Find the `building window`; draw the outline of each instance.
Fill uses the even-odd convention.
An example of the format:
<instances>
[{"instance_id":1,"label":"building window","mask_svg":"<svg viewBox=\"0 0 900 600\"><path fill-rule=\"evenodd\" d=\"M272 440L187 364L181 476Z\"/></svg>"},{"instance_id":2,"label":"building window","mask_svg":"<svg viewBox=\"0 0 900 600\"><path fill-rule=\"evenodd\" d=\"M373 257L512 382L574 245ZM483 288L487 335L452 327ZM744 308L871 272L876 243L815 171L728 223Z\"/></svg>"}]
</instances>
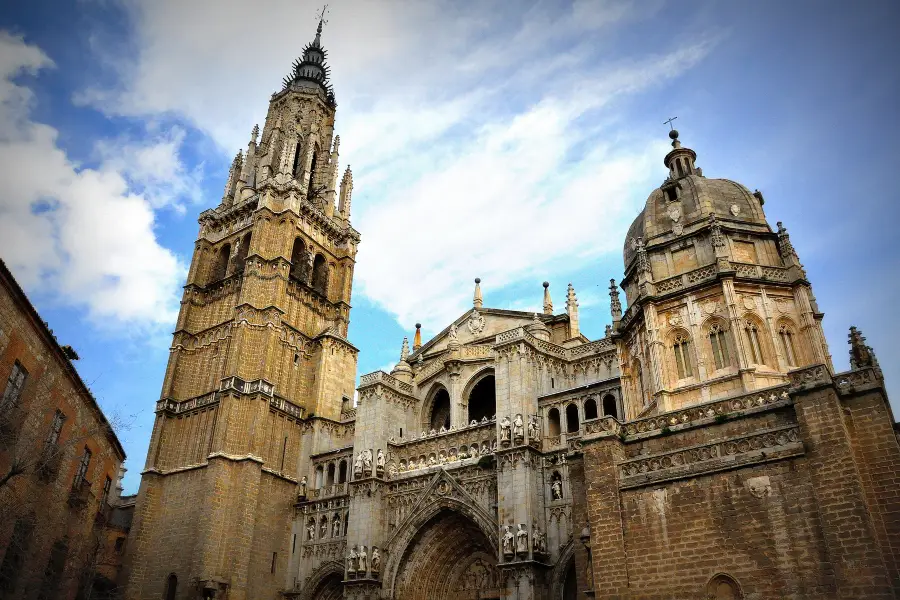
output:
<instances>
[{"instance_id":1,"label":"building window","mask_svg":"<svg viewBox=\"0 0 900 600\"><path fill-rule=\"evenodd\" d=\"M126 539L125 537L118 537L115 542L115 550L117 554L122 554L124 550Z\"/></svg>"},{"instance_id":2,"label":"building window","mask_svg":"<svg viewBox=\"0 0 900 600\"><path fill-rule=\"evenodd\" d=\"M310 167L307 198L310 202L314 199L317 194L315 189L316 163L317 156L315 150L312 155Z\"/></svg>"},{"instance_id":3,"label":"building window","mask_svg":"<svg viewBox=\"0 0 900 600\"><path fill-rule=\"evenodd\" d=\"M65 567L66 558L68 553L68 543L65 538L54 543L51 549L38 596L38 600L53 600L58 598L58 590Z\"/></svg>"},{"instance_id":4,"label":"building window","mask_svg":"<svg viewBox=\"0 0 900 600\"><path fill-rule=\"evenodd\" d=\"M797 355L794 343L794 334L791 328L786 324L782 324L779 330L779 335L782 345L785 360L788 366L797 366Z\"/></svg>"},{"instance_id":5,"label":"building window","mask_svg":"<svg viewBox=\"0 0 900 600\"><path fill-rule=\"evenodd\" d=\"M105 480L103 488L100 499L100 506L101 510L106 506L111 488L112 482L111 478L107 476Z\"/></svg>"},{"instance_id":6,"label":"building window","mask_svg":"<svg viewBox=\"0 0 900 600\"><path fill-rule=\"evenodd\" d=\"M578 409L575 404L569 404L566 408L567 433L575 433L579 431L579 418Z\"/></svg>"},{"instance_id":7,"label":"building window","mask_svg":"<svg viewBox=\"0 0 900 600\"><path fill-rule=\"evenodd\" d=\"M557 408L552 408L548 413L548 418L549 436L554 437L559 436L561 432L561 428L560 413Z\"/></svg>"},{"instance_id":8,"label":"building window","mask_svg":"<svg viewBox=\"0 0 900 600\"><path fill-rule=\"evenodd\" d=\"M86 478L92 455L92 454L89 448L85 446L83 455L79 463L73 482L73 489L78 489L86 482Z\"/></svg>"},{"instance_id":9,"label":"building window","mask_svg":"<svg viewBox=\"0 0 900 600\"><path fill-rule=\"evenodd\" d=\"M312 276L311 285L313 289L324 295L327 293L328 281L328 268L325 257L321 254L317 254L314 259L312 270Z\"/></svg>"},{"instance_id":10,"label":"building window","mask_svg":"<svg viewBox=\"0 0 900 600\"><path fill-rule=\"evenodd\" d=\"M270 571L273 575L276 571L277 559L277 552L273 552L272 556L271 567Z\"/></svg>"},{"instance_id":11,"label":"building window","mask_svg":"<svg viewBox=\"0 0 900 600\"><path fill-rule=\"evenodd\" d=\"M594 419L598 417L597 405L596 401L592 398L588 398L585 402L584 407L585 420Z\"/></svg>"},{"instance_id":12,"label":"building window","mask_svg":"<svg viewBox=\"0 0 900 600\"><path fill-rule=\"evenodd\" d=\"M22 569L23 563L31 542L34 525L34 520L30 518L20 518L16 520L11 538L5 552L2 563L0 563L0 596L5 597L13 595Z\"/></svg>"},{"instance_id":13,"label":"building window","mask_svg":"<svg viewBox=\"0 0 900 600\"><path fill-rule=\"evenodd\" d=\"M301 238L297 237L293 244L291 255L291 263L290 276L301 281L305 281L305 276L307 265L307 255L304 243Z\"/></svg>"},{"instance_id":14,"label":"building window","mask_svg":"<svg viewBox=\"0 0 900 600\"><path fill-rule=\"evenodd\" d=\"M726 334L721 324L715 323L710 328L708 333L710 341L712 354L716 370L723 369L730 363L726 341Z\"/></svg>"},{"instance_id":15,"label":"building window","mask_svg":"<svg viewBox=\"0 0 900 600\"><path fill-rule=\"evenodd\" d=\"M15 406L18 402L20 398L28 375L27 371L18 360L16 360L7 381L6 387L0 404L0 413Z\"/></svg>"},{"instance_id":16,"label":"building window","mask_svg":"<svg viewBox=\"0 0 900 600\"><path fill-rule=\"evenodd\" d=\"M165 600L175 600L177 591L177 586L178 582L177 577L174 573L171 573L167 579L165 595Z\"/></svg>"},{"instance_id":17,"label":"building window","mask_svg":"<svg viewBox=\"0 0 900 600\"><path fill-rule=\"evenodd\" d=\"M66 417L64 413L57 409L55 412L52 424L45 442L45 452L49 452L56 448L60 437L62 428Z\"/></svg>"},{"instance_id":18,"label":"building window","mask_svg":"<svg viewBox=\"0 0 900 600\"><path fill-rule=\"evenodd\" d=\"M758 327L752 320L746 320L744 324L744 328L751 360L755 364L764 364L762 349L759 338Z\"/></svg>"},{"instance_id":19,"label":"building window","mask_svg":"<svg viewBox=\"0 0 900 600\"><path fill-rule=\"evenodd\" d=\"M682 379L693 376L690 356L689 339L683 334L679 334L674 337L673 345L673 349L678 377L678 379Z\"/></svg>"},{"instance_id":20,"label":"building window","mask_svg":"<svg viewBox=\"0 0 900 600\"><path fill-rule=\"evenodd\" d=\"M210 283L220 280L226 277L228 269L228 265L231 253L231 248L230 244L225 244L220 250L216 258L216 262L210 279Z\"/></svg>"},{"instance_id":21,"label":"building window","mask_svg":"<svg viewBox=\"0 0 900 600\"><path fill-rule=\"evenodd\" d=\"M603 397L603 408L604 416L611 416L618 419L618 408L616 399L612 394L608 394Z\"/></svg>"}]
</instances>

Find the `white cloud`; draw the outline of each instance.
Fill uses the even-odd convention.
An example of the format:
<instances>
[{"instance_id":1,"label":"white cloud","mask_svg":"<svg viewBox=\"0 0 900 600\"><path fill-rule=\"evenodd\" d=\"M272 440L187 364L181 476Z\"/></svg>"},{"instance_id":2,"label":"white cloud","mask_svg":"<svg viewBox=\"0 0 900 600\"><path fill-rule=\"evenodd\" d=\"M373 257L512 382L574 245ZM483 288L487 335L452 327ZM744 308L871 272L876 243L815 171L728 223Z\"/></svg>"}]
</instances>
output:
<instances>
[{"instance_id":1,"label":"white cloud","mask_svg":"<svg viewBox=\"0 0 900 600\"><path fill-rule=\"evenodd\" d=\"M453 2L337 2L322 40L328 51L337 98L342 160L354 165L354 224L363 234L356 280L357 289L407 325L421 319L427 332L438 330L468 305L472 277L482 276L488 306L491 291L535 276L534 272L563 271L605 253L620 252L623 232L663 173L660 162L667 149L662 141L651 141L622 118L623 99L678 76L704 58L713 42L695 34L693 43L652 49L621 59L603 46L613 26L652 13L659 5L580 0L562 8L553 3L486 3L461 5ZM173 114L210 135L224 149L222 161L245 144L249 128L264 115L267 99L315 29L314 9L288 0L270 0L253 6L252 15L279 15L251 32L249 6L237 0L158 1L120 0L134 21L134 60L112 60L121 76L119 87L92 90L81 97L111 113L153 118Z\"/></svg>"},{"instance_id":2,"label":"white cloud","mask_svg":"<svg viewBox=\"0 0 900 600\"><path fill-rule=\"evenodd\" d=\"M166 152L152 147L143 148L134 157L105 163L99 169L79 168L57 144L57 130L30 119L29 105L33 94L14 80L24 73L35 73L54 64L41 50L6 32L0 33L0 163L0 176L7 183L0 201L0 254L27 288L54 295L69 305L86 305L93 319L109 324L123 322L146 324L171 323L178 305L177 290L185 270L172 253L159 245L154 234L154 214L150 200L130 189L126 161L135 160L142 165L136 177L152 184L151 174L165 159L145 158Z\"/></svg>"}]
</instances>

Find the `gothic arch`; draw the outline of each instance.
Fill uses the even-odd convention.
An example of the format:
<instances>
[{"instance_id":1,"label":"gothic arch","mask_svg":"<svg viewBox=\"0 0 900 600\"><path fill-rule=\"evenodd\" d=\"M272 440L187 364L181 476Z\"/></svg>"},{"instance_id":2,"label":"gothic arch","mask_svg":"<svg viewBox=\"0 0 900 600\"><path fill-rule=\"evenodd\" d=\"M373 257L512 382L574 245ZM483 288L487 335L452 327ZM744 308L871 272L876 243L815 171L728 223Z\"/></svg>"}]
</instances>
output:
<instances>
[{"instance_id":1,"label":"gothic arch","mask_svg":"<svg viewBox=\"0 0 900 600\"><path fill-rule=\"evenodd\" d=\"M473 375L469 380L464 388L463 395L467 410L467 423L474 419L479 421L482 415L491 418L496 415L496 402L495 383L492 387L486 380L491 377L491 382L495 382L495 373L493 367L485 367ZM484 390L487 395L484 399L488 403L493 402L493 407L489 406L485 406L483 411L474 411L471 402L473 392L476 392L476 387L480 393L479 383L485 388L490 388Z\"/></svg>"},{"instance_id":2,"label":"gothic arch","mask_svg":"<svg viewBox=\"0 0 900 600\"><path fill-rule=\"evenodd\" d=\"M574 540L570 540L560 551L559 557L551 572L550 579L551 584L550 588L552 595L550 600L565 600L565 586L568 572L575 560L575 547Z\"/></svg>"},{"instance_id":3,"label":"gothic arch","mask_svg":"<svg viewBox=\"0 0 900 600\"><path fill-rule=\"evenodd\" d=\"M711 372L723 370L736 365L735 349L736 345L733 333L726 320L718 316L711 316L704 321L701 326L702 336L702 349L694 348L695 352L699 349L709 366L711 364Z\"/></svg>"},{"instance_id":4,"label":"gothic arch","mask_svg":"<svg viewBox=\"0 0 900 600\"><path fill-rule=\"evenodd\" d=\"M680 328L673 328L666 337L666 354L667 358L665 362L669 367L669 382L674 386L684 380L696 380L696 354L695 341L687 330Z\"/></svg>"},{"instance_id":5,"label":"gothic arch","mask_svg":"<svg viewBox=\"0 0 900 600\"><path fill-rule=\"evenodd\" d=\"M422 408L421 418L422 428L427 431L431 429L439 430L442 425L446 425L448 429L451 422L452 405L449 392L444 384L440 382L435 382L427 395ZM446 419L442 418L446 415Z\"/></svg>"},{"instance_id":6,"label":"gothic arch","mask_svg":"<svg viewBox=\"0 0 900 600\"><path fill-rule=\"evenodd\" d=\"M783 359L789 369L797 368L807 364L805 358L805 346L803 342L804 338L796 324L789 317L781 317L776 324L776 333Z\"/></svg>"},{"instance_id":7,"label":"gothic arch","mask_svg":"<svg viewBox=\"0 0 900 600\"><path fill-rule=\"evenodd\" d=\"M725 573L718 573L711 578L707 584L706 589L706 597L710 600L739 600L744 597L739 584L736 579Z\"/></svg>"},{"instance_id":8,"label":"gothic arch","mask_svg":"<svg viewBox=\"0 0 900 600\"><path fill-rule=\"evenodd\" d=\"M327 262L323 254L316 254L312 265L311 286L317 291L323 295L326 295L328 290L328 278L329 276Z\"/></svg>"},{"instance_id":9,"label":"gothic arch","mask_svg":"<svg viewBox=\"0 0 900 600\"><path fill-rule=\"evenodd\" d=\"M425 535L434 527L446 527L446 535L440 536L448 549L455 538L447 539L455 530L461 544L468 538L482 537L485 554L496 557L498 552L498 544L497 523L486 511L473 502L446 495L437 497L411 514L406 519L388 540L389 553L383 572L383 581L388 598L395 598L398 575L407 563L408 555L415 551ZM466 528L466 523L472 526Z\"/></svg>"},{"instance_id":10,"label":"gothic arch","mask_svg":"<svg viewBox=\"0 0 900 600\"><path fill-rule=\"evenodd\" d=\"M342 581L344 577L344 567L342 563L334 561L330 561L321 565L309 578L303 590L301 597L302 600L340 600L343 596L343 588Z\"/></svg>"},{"instance_id":11,"label":"gothic arch","mask_svg":"<svg viewBox=\"0 0 900 600\"><path fill-rule=\"evenodd\" d=\"M770 346L771 337L764 322L759 316L752 312L746 312L741 318L741 330L742 340L747 349L747 359L752 364L772 366L776 363L773 359L774 355Z\"/></svg>"}]
</instances>

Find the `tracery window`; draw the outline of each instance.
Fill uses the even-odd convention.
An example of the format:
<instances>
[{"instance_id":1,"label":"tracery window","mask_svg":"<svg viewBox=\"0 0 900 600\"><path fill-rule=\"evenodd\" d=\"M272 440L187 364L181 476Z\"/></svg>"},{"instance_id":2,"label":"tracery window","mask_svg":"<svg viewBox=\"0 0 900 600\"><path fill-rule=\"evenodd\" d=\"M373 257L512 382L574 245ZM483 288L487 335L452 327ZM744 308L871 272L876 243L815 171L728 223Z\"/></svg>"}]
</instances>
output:
<instances>
[{"instance_id":1,"label":"tracery window","mask_svg":"<svg viewBox=\"0 0 900 600\"><path fill-rule=\"evenodd\" d=\"M763 364L764 362L762 348L759 337L758 327L754 321L747 319L744 324L744 328L751 360L755 364Z\"/></svg>"},{"instance_id":2,"label":"tracery window","mask_svg":"<svg viewBox=\"0 0 900 600\"><path fill-rule=\"evenodd\" d=\"M709 328L708 333L712 355L716 370L722 369L730 364L730 359L726 339L726 334L724 329L720 323L715 323Z\"/></svg>"},{"instance_id":3,"label":"tracery window","mask_svg":"<svg viewBox=\"0 0 900 600\"><path fill-rule=\"evenodd\" d=\"M798 365L796 348L794 342L794 333L791 327L786 322L779 327L779 335L782 345L785 360L789 366L796 366Z\"/></svg>"},{"instance_id":4,"label":"tracery window","mask_svg":"<svg viewBox=\"0 0 900 600\"><path fill-rule=\"evenodd\" d=\"M690 342L687 336L682 333L678 333L673 340L673 352L675 360L678 379L682 379L693 376L690 354Z\"/></svg>"}]
</instances>

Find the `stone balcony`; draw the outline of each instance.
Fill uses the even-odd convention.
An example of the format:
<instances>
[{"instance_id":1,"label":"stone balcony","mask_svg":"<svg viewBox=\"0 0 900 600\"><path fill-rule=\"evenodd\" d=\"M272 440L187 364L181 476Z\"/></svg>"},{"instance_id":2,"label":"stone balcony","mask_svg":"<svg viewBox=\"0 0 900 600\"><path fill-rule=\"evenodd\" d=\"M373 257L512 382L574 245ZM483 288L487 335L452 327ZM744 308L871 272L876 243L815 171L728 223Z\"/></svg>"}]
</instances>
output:
<instances>
[{"instance_id":1,"label":"stone balcony","mask_svg":"<svg viewBox=\"0 0 900 600\"><path fill-rule=\"evenodd\" d=\"M389 460L395 465L399 476L423 471L431 467L459 464L466 460L492 454L496 447L496 420L490 419L458 429L424 435L412 440L400 442L389 441Z\"/></svg>"}]
</instances>

